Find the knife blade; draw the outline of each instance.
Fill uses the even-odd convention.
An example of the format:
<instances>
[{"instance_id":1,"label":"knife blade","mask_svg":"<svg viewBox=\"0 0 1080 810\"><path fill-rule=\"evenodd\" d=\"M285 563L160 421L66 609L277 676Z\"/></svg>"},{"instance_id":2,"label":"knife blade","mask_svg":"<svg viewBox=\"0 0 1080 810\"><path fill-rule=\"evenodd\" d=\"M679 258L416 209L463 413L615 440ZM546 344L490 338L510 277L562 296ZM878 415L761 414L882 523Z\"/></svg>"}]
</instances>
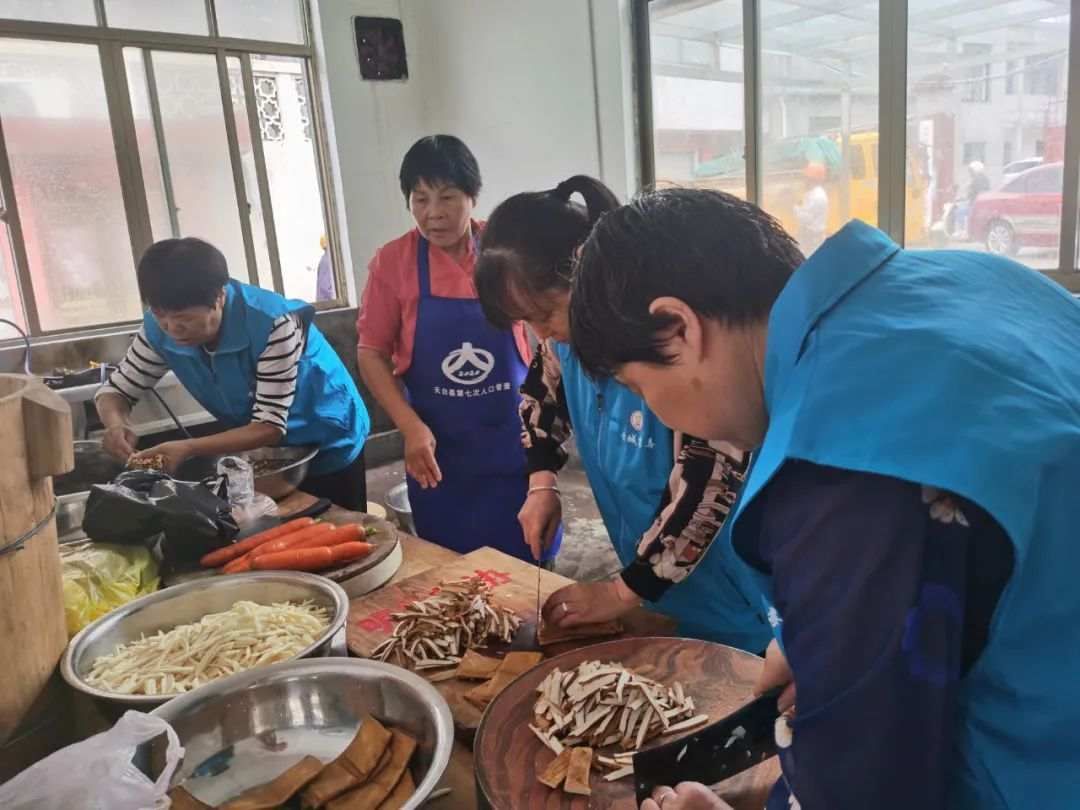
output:
<instances>
[{"instance_id":1,"label":"knife blade","mask_svg":"<svg viewBox=\"0 0 1080 810\"><path fill-rule=\"evenodd\" d=\"M637 753L633 758L636 797L639 804L651 796L656 787L690 781L713 785L758 764L776 753L775 724L779 716L778 699L781 692L779 688L767 692L728 716L684 738Z\"/></svg>"},{"instance_id":2,"label":"knife blade","mask_svg":"<svg viewBox=\"0 0 1080 810\"><path fill-rule=\"evenodd\" d=\"M542 611L541 598L542 564L538 559L537 564L537 578L535 624L535 641L537 649L539 649L539 635L541 623L541 609Z\"/></svg>"}]
</instances>

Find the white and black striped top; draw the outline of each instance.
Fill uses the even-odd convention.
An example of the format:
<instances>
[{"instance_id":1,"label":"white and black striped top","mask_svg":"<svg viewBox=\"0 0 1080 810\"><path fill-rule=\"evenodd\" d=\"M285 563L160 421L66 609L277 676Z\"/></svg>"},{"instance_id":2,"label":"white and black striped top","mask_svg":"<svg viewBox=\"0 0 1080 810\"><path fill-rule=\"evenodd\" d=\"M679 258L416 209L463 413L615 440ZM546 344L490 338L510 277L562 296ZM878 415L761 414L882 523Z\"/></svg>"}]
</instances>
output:
<instances>
[{"instance_id":1,"label":"white and black striped top","mask_svg":"<svg viewBox=\"0 0 1080 810\"><path fill-rule=\"evenodd\" d=\"M267 344L256 363L256 394L251 420L273 425L285 433L289 411L295 397L299 362L303 353L306 335L303 324L297 315L284 315L274 322ZM118 393L133 405L166 374L169 366L154 350L146 339L144 331L140 329L123 360L107 382L96 394ZM204 349L208 356L212 353Z\"/></svg>"}]
</instances>

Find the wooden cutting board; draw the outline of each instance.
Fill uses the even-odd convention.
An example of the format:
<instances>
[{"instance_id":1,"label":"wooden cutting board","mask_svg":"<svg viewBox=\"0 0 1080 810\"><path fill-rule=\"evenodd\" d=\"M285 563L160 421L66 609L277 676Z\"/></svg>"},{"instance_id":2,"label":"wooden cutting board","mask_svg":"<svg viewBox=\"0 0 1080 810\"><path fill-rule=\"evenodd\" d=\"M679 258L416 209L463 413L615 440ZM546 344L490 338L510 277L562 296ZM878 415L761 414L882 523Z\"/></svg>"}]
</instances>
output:
<instances>
[{"instance_id":1,"label":"wooden cutting board","mask_svg":"<svg viewBox=\"0 0 1080 810\"><path fill-rule=\"evenodd\" d=\"M529 730L538 685L554 667L569 670L588 659L619 663L645 676L669 685L678 680L695 702L698 713L708 713L711 720L719 720L749 702L763 659L733 648L709 642L675 638L629 639L625 638L571 651L555 659L548 659L510 684L491 704L475 737L474 758L479 806L500 810L584 810L588 807L636 810L633 778L607 782L602 779L603 771L594 768L590 781L592 796L572 796L546 787L535 778L555 757ZM767 793L780 771L775 757L721 783L720 795L737 810L761 810ZM674 735L648 743L647 747L679 739Z\"/></svg>"},{"instance_id":2,"label":"wooden cutting board","mask_svg":"<svg viewBox=\"0 0 1080 810\"><path fill-rule=\"evenodd\" d=\"M497 603L514 611L524 621L516 639L532 639L535 627L537 567L490 548L483 548L460 557L454 564L432 569L375 591L352 601L347 626L348 648L353 655L365 657L392 633L394 625L391 615L410 602L430 596L442 582L469 577L480 577L492 586ZM479 725L481 712L462 696L479 682L453 679L433 683L449 704L461 737L468 742ZM627 635L666 635L674 632L674 623L665 617L641 609L624 619ZM550 594L573 581L548 571L540 571L541 604ZM576 640L544 648L549 656L588 645L596 640ZM489 654L501 655L509 648L506 644L488 650Z\"/></svg>"}]
</instances>

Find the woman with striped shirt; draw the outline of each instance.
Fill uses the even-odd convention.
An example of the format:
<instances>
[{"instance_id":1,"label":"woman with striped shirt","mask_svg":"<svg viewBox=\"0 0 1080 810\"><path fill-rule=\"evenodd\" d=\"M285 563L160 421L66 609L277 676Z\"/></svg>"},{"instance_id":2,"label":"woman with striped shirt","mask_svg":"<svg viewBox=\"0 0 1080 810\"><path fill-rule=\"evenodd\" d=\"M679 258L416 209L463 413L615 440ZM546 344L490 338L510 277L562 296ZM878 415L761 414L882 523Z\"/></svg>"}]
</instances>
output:
<instances>
[{"instance_id":1,"label":"woman with striped shirt","mask_svg":"<svg viewBox=\"0 0 1080 810\"><path fill-rule=\"evenodd\" d=\"M170 472L190 457L220 455L276 445L313 445L320 448L303 489L347 508L363 509L367 503L362 450L371 422L353 379L313 322L313 307L230 279L224 256L215 247L196 238L164 240L152 246L141 259L137 271L140 293L148 312L123 362L94 399L105 430L104 447L118 459L162 455ZM130 408L171 369L188 391L226 429L210 436L167 442L135 454L135 435L130 424Z\"/></svg>"}]
</instances>

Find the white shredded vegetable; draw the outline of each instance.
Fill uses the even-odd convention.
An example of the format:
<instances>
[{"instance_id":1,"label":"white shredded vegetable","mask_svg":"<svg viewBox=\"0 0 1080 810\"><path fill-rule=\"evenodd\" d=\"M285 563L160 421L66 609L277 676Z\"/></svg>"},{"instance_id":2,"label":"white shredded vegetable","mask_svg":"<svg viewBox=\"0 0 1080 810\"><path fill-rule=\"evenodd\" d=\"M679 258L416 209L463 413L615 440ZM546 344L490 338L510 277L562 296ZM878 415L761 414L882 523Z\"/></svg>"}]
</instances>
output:
<instances>
[{"instance_id":1,"label":"white shredded vegetable","mask_svg":"<svg viewBox=\"0 0 1080 810\"><path fill-rule=\"evenodd\" d=\"M240 600L228 611L205 615L199 622L177 626L120 646L112 654L96 658L86 679L89 684L101 690L121 694L163 696L183 693L216 679L258 666L287 660L314 642L329 626L329 611L308 601L298 604L285 602L265 605Z\"/></svg>"}]
</instances>

